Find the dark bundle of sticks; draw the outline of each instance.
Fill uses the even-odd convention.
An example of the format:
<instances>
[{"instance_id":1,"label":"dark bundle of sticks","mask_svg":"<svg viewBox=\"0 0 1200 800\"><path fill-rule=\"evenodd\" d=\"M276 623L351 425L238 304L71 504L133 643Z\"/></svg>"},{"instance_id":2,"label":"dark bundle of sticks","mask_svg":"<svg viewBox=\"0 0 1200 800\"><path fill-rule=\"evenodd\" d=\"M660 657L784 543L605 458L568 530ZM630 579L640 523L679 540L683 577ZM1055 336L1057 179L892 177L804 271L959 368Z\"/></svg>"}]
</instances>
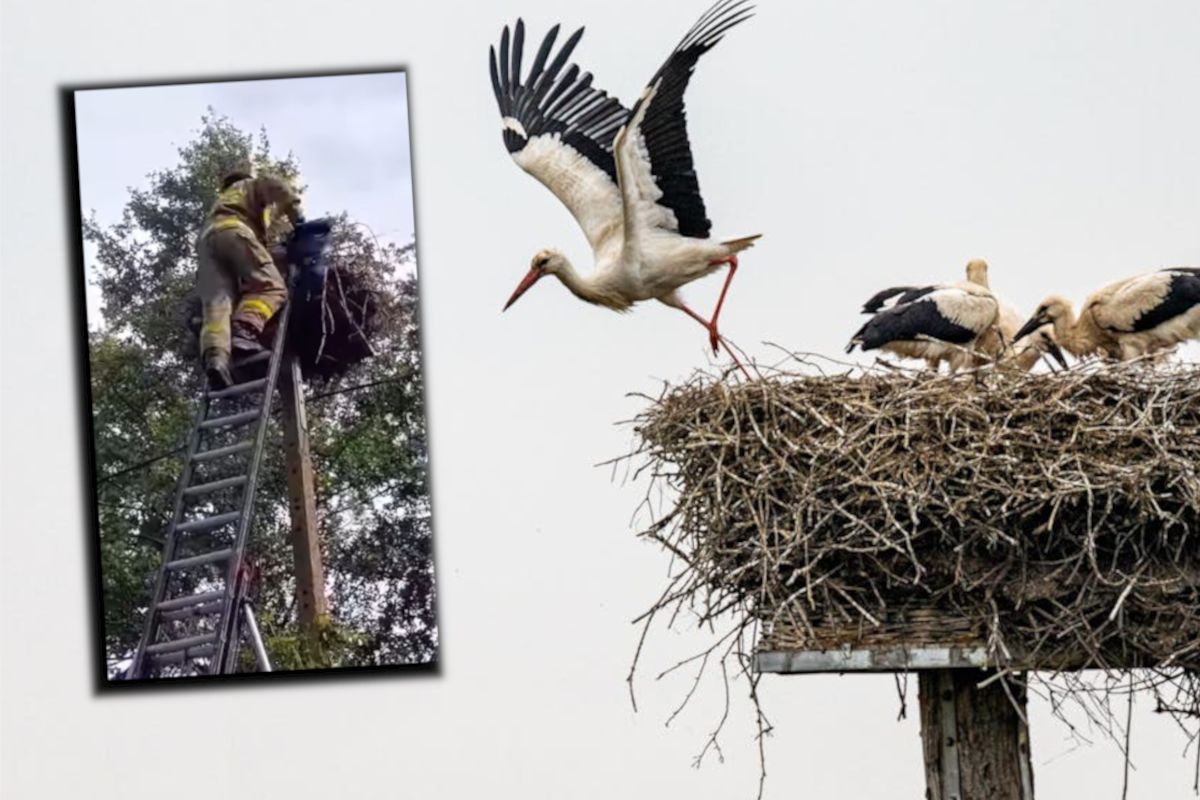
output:
<instances>
[{"instance_id":1,"label":"dark bundle of sticks","mask_svg":"<svg viewBox=\"0 0 1200 800\"><path fill-rule=\"evenodd\" d=\"M307 290L299 289L294 293L288 340L291 351L299 356L304 377L326 379L340 375L374 354L372 343L376 337L380 299L377 277L372 271L354 269L352 263L330 264L322 288Z\"/></svg>"}]
</instances>

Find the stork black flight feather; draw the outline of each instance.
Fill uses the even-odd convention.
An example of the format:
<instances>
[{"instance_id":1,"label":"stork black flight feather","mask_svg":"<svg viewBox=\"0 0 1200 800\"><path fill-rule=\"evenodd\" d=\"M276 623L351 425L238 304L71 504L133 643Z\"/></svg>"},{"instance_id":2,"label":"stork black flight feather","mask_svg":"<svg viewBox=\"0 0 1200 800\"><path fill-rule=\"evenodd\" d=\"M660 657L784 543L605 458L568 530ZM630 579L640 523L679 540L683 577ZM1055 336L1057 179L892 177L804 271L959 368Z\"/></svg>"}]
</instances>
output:
<instances>
[{"instance_id":1,"label":"stork black flight feather","mask_svg":"<svg viewBox=\"0 0 1200 800\"><path fill-rule=\"evenodd\" d=\"M699 58L719 42L728 30L754 15L749 0L723 0L709 9L683 38L648 84L647 89L631 111L631 115L636 115L648 91L654 91L640 129L649 156L651 170L656 184L663 194L658 203L670 209L677 219L679 232L684 236L708 238L711 227L701 195L686 128L686 116L683 96Z\"/></svg>"},{"instance_id":2,"label":"stork black flight feather","mask_svg":"<svg viewBox=\"0 0 1200 800\"><path fill-rule=\"evenodd\" d=\"M510 49L509 27L502 29L499 58L494 47L490 49L489 65L493 88L503 120L503 139L509 153L518 153L535 136L554 133L616 181L615 165L612 153L613 138L630 113L620 102L592 86L592 76L573 64L563 71L567 61L582 37L584 29L580 28L568 38L552 61L546 64L560 30L560 25L553 26L543 39L527 77L522 80L521 67L524 39L524 22L518 18Z\"/></svg>"},{"instance_id":3,"label":"stork black flight feather","mask_svg":"<svg viewBox=\"0 0 1200 800\"><path fill-rule=\"evenodd\" d=\"M1160 303L1142 314L1132 325L1132 331L1137 332L1147 331L1188 312L1194 307L1200 306L1200 268L1176 268L1162 271L1171 273L1170 282L1165 295Z\"/></svg>"},{"instance_id":4,"label":"stork black flight feather","mask_svg":"<svg viewBox=\"0 0 1200 800\"><path fill-rule=\"evenodd\" d=\"M897 306L912 302L934 291L935 286L916 287L908 286L894 287L880 291L869 299L863 306L862 313L867 314L873 314L878 312L886 305L887 301L896 298L892 306Z\"/></svg>"}]
</instances>

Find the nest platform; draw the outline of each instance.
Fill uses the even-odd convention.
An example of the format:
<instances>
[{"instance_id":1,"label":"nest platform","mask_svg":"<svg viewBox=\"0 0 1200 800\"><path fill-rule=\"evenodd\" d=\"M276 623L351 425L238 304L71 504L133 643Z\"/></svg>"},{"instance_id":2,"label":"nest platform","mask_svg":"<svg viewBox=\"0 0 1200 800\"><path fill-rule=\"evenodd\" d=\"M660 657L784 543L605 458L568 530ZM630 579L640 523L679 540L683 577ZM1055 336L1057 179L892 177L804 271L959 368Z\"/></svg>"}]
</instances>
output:
<instances>
[{"instance_id":1,"label":"nest platform","mask_svg":"<svg viewBox=\"0 0 1200 800\"><path fill-rule=\"evenodd\" d=\"M1051 374L1012 375L986 371L954 378L808 364L737 386L703 374L664 391L635 422L641 454L673 500L644 535L661 542L684 566L664 603L687 603L705 623L732 614L757 632L755 666L760 671L889 671L960 666L1016 670L1200 670L1200 366L1091 365Z\"/></svg>"}]
</instances>

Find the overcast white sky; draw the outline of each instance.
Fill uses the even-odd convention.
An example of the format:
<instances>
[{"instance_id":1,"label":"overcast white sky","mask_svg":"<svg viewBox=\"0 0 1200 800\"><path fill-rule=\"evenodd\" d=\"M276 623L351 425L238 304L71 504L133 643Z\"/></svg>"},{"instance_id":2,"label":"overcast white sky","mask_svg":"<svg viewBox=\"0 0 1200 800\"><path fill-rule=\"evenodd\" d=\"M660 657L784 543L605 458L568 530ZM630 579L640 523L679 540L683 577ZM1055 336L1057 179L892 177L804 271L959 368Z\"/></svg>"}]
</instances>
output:
<instances>
[{"instance_id":1,"label":"overcast white sky","mask_svg":"<svg viewBox=\"0 0 1200 800\"><path fill-rule=\"evenodd\" d=\"M338 4L217 6L249 32L268 31L287 48L258 47L238 37L160 35L201 21L195 8L117 0L101 5L24 4L4 18L3 108L21 111L4 129L4 339L23 342L35 330L39 348L5 345L5 430L5 548L0 607L8 640L23 643L4 663L5 782L14 795L127 797L132 785L171 784L182 799L210 796L212 782L179 781L179 753L202 752L212 776L237 797L683 797L700 800L754 797L758 764L746 694L736 692L724 763L688 768L724 705L721 689L709 683L668 730L662 726L689 686L686 674L654 682L653 675L706 643L702 635L652 636L634 715L624 680L639 632L631 623L664 588L668 556L636 537L629 520L646 486L614 484L598 462L627 451L632 431L614 424L645 408L639 397L705 363L705 333L680 313L651 304L624 316L582 304L548 279L502 316L499 310L539 247L558 246L586 269L586 241L555 198L513 164L504 149L485 59L503 24L523 14L533 42L554 22L589 27L575 57L603 86L629 102L707 3L612 0ZM85 497L76 431L56 423L77 418L70 261L54 176L62 171L53 89L63 82L404 64L409 78L428 392L443 676L427 680L316 681L242 690L155 692L142 697L92 698L86 672L85 575ZM723 331L757 357L772 356L763 340L834 356L861 322L860 302L883 285L959 277L968 258L987 258L996 290L1022 310L1054 291L1076 298L1113 279L1160 266L1200 263L1200 2L1183 0L1141 3L812 0L761 0L759 13L700 61L687 101L699 179L718 235L765 234L744 259L723 313ZM767 677L760 686L776 731L768 744L768 798L911 800L924 792L915 718L900 722L890 677ZM1039 799L1120 798L1121 760L1115 746L1077 747L1042 702L1032 704L1032 742ZM1131 800L1190 799L1193 767L1174 724L1137 706ZM339 207L311 169L312 152L273 129L277 142L302 156L317 206ZM712 307L719 277L687 291L697 308ZM206 99L160 138L182 141ZM127 137L160 116L151 106L119 129ZM139 180L140 166L110 185Z\"/></svg>"},{"instance_id":2,"label":"overcast white sky","mask_svg":"<svg viewBox=\"0 0 1200 800\"><path fill-rule=\"evenodd\" d=\"M76 92L81 207L85 215L94 210L101 224L117 223L128 197L128 188L144 186L147 173L177 165L179 148L193 139L209 106L240 128L255 134L265 126L274 152L281 157L291 151L299 160L306 186L305 212L310 218L346 210L354 220L367 224L380 240L405 244L413 238L414 222L405 73L401 72L267 80L252 80L88 90ZM88 282L89 318L98 320L99 292ZM95 248L87 248L89 271Z\"/></svg>"}]
</instances>

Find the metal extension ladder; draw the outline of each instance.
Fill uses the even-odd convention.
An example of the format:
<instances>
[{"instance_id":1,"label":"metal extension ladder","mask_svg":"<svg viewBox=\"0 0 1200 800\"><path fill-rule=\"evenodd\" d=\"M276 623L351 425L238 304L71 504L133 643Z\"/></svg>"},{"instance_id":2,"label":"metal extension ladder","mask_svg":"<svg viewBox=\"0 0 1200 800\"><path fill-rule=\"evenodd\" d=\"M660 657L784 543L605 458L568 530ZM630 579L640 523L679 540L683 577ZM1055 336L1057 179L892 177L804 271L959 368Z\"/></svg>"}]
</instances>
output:
<instances>
[{"instance_id":1,"label":"metal extension ladder","mask_svg":"<svg viewBox=\"0 0 1200 800\"><path fill-rule=\"evenodd\" d=\"M276 328L270 350L232 362L235 385L220 391L203 390L198 415L189 439L187 457L176 492L173 515L165 535L164 550L142 638L125 675L126 679L165 678L236 673L242 640L249 640L260 672L271 669L247 593L250 581L244 557L252 518L258 474L284 349L291 306L290 298L276 316Z\"/></svg>"}]
</instances>

